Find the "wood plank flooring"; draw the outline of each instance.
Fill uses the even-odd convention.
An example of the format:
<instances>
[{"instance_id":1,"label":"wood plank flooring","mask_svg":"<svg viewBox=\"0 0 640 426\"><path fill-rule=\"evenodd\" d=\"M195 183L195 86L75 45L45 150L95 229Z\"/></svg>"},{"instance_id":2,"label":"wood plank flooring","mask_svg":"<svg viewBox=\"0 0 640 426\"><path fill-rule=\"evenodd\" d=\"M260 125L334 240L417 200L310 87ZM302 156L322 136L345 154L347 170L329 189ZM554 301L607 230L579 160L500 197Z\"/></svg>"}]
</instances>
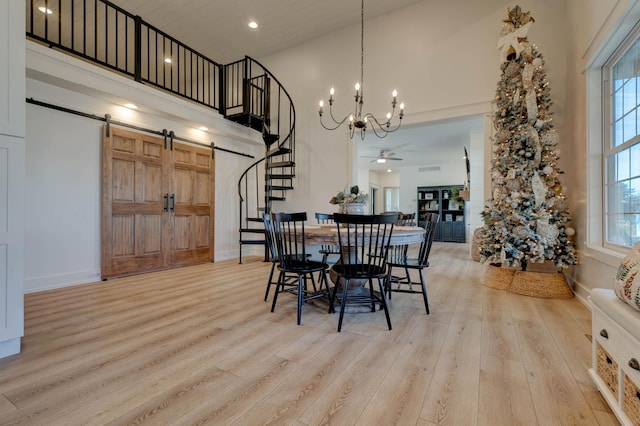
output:
<instances>
[{"instance_id":1,"label":"wood plank flooring","mask_svg":"<svg viewBox=\"0 0 640 426\"><path fill-rule=\"evenodd\" d=\"M425 314L421 295L394 293L390 306L393 330L388 331L383 313L346 314L341 334L336 332L338 317L310 304L303 307L302 326L296 326L296 300L288 294L279 298L274 314L262 299L270 264L251 257L241 265L227 261L25 295L25 335L21 354L0 360L0 424L49 425L201 424L234 425L284 424L289 425L614 425L618 423L586 373L590 362L590 311L576 300L546 300L515 295L481 286L483 266L470 260L467 244L434 243L427 277L431 315Z\"/></svg>"}]
</instances>

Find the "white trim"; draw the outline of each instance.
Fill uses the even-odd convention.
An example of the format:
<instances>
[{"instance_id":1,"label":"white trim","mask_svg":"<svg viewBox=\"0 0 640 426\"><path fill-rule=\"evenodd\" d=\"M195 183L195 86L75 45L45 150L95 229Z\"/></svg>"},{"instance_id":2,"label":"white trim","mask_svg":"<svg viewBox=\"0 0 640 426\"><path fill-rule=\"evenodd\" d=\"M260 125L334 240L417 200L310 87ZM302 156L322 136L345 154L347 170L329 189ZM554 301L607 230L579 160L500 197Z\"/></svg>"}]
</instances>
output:
<instances>
[{"instance_id":1,"label":"white trim","mask_svg":"<svg viewBox=\"0 0 640 426\"><path fill-rule=\"evenodd\" d=\"M640 20L640 0L631 0L625 5L623 1L618 2L600 31L583 56L587 55L594 45L601 45L589 60L586 67L586 144L587 190L586 196L587 218L585 249L585 254L601 262L611 266L617 267L624 252L604 247L604 190L603 185L604 179L603 154L604 132L607 125L604 121L602 68L624 41Z\"/></svg>"},{"instance_id":2,"label":"white trim","mask_svg":"<svg viewBox=\"0 0 640 426\"><path fill-rule=\"evenodd\" d=\"M625 6L623 1L618 0L608 16L605 22L600 28L597 35L593 39L582 56L582 58L587 58L596 45L600 47L595 51L585 66L585 70L602 67L627 36L633 28L640 20L640 0L629 0L627 5Z\"/></svg>"},{"instance_id":3,"label":"white trim","mask_svg":"<svg viewBox=\"0 0 640 426\"><path fill-rule=\"evenodd\" d=\"M62 274L58 274L35 278L29 278L24 280L24 292L25 294L56 289L83 284L94 283L101 281L100 270L88 270L86 271L82 271Z\"/></svg>"}]
</instances>

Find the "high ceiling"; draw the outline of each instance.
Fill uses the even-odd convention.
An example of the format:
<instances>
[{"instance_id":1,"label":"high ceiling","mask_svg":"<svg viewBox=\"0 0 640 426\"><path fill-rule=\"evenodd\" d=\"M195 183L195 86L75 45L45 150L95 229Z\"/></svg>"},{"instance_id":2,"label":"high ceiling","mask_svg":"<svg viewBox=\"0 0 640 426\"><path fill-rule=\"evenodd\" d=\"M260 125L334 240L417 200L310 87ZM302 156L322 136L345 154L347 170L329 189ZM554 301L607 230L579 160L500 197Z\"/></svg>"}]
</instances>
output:
<instances>
[{"instance_id":1,"label":"high ceiling","mask_svg":"<svg viewBox=\"0 0 640 426\"><path fill-rule=\"evenodd\" d=\"M136 0L110 0L115 4L132 13L140 16L146 21L219 63L228 63L242 58L246 55L259 58L292 46L359 23L361 2L357 0L154 0L150 1ZM365 0L364 6L365 20L389 13L423 0ZM260 26L254 30L248 27L249 20L255 20Z\"/></svg>"},{"instance_id":2,"label":"high ceiling","mask_svg":"<svg viewBox=\"0 0 640 426\"><path fill-rule=\"evenodd\" d=\"M361 2L357 0L160 0L147 1L136 0L110 0L115 4L132 13L140 16L146 21L219 63L229 63L248 55L257 59L276 52L347 27L359 24ZM443 156L462 155L462 146L468 145L469 133L472 129L482 129L483 119L476 117L427 125L403 126L400 130L384 139L379 139L370 134L360 150L360 155L376 157L382 148L394 152L403 161L390 161L384 164L369 163L372 170L384 170L391 168L437 164ZM425 0L365 0L364 7L365 20L377 17ZM248 27L249 20L255 20L260 26L254 30Z\"/></svg>"}]
</instances>

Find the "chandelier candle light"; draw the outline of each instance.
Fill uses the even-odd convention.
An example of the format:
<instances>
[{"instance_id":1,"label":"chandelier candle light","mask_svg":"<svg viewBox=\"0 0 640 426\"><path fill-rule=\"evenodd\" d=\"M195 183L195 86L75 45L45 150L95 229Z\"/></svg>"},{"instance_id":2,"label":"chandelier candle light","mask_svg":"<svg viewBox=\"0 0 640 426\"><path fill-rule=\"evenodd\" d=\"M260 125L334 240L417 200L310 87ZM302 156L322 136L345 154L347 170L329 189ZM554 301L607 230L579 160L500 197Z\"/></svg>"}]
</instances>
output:
<instances>
[{"instance_id":1,"label":"chandelier candle light","mask_svg":"<svg viewBox=\"0 0 640 426\"><path fill-rule=\"evenodd\" d=\"M336 127L329 127L324 124L322 120L324 109L324 101L320 100L319 107L320 124L327 130L337 130L348 118L349 137L352 139L356 129L360 129L360 136L363 141L368 126L373 130L374 134L380 138L384 138L389 133L395 132L400 127L402 118L404 117L404 103L399 103L400 110L398 116L399 121L396 126L392 126L391 121L395 114L395 110L397 105L397 91L393 89L392 96L392 111L387 113L386 117L386 121L380 122L372 113L363 113L364 100L363 99L363 79L364 57L364 0L361 0L361 45L360 82L355 83L355 111L339 121L334 117L332 109L335 91L333 87L330 89L329 106L329 114Z\"/></svg>"}]
</instances>

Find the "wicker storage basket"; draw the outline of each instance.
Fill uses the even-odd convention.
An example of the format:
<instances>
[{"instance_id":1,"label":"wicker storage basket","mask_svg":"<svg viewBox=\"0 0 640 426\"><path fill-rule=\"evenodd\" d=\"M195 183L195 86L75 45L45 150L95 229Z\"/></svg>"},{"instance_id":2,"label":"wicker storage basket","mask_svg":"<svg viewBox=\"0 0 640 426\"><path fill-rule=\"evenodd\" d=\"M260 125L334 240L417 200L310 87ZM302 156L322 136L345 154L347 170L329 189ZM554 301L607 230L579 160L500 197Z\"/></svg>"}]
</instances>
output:
<instances>
[{"instance_id":1,"label":"wicker storage basket","mask_svg":"<svg viewBox=\"0 0 640 426\"><path fill-rule=\"evenodd\" d=\"M623 411L629 418L632 424L636 425L640 424L640 389L633 383L629 377L625 373L624 377L623 400Z\"/></svg>"},{"instance_id":2,"label":"wicker storage basket","mask_svg":"<svg viewBox=\"0 0 640 426\"><path fill-rule=\"evenodd\" d=\"M573 297L574 295L565 278L564 274L560 273L531 272L529 271L517 271L511 282L509 289L512 293L542 298L553 298L568 299Z\"/></svg>"},{"instance_id":3,"label":"wicker storage basket","mask_svg":"<svg viewBox=\"0 0 640 426\"><path fill-rule=\"evenodd\" d=\"M482 236L482 232L483 228L479 227L474 230L470 250L471 257L473 261L480 262L481 258L479 250L479 246Z\"/></svg>"},{"instance_id":4,"label":"wicker storage basket","mask_svg":"<svg viewBox=\"0 0 640 426\"><path fill-rule=\"evenodd\" d=\"M509 287L517 269L511 268L503 268L499 265L491 264L486 263L484 273L482 280L482 284L487 287L496 289L507 290Z\"/></svg>"},{"instance_id":5,"label":"wicker storage basket","mask_svg":"<svg viewBox=\"0 0 640 426\"><path fill-rule=\"evenodd\" d=\"M602 347L598 342L596 347L597 365L597 373L612 393L617 401L618 397L618 367L617 363Z\"/></svg>"}]
</instances>

